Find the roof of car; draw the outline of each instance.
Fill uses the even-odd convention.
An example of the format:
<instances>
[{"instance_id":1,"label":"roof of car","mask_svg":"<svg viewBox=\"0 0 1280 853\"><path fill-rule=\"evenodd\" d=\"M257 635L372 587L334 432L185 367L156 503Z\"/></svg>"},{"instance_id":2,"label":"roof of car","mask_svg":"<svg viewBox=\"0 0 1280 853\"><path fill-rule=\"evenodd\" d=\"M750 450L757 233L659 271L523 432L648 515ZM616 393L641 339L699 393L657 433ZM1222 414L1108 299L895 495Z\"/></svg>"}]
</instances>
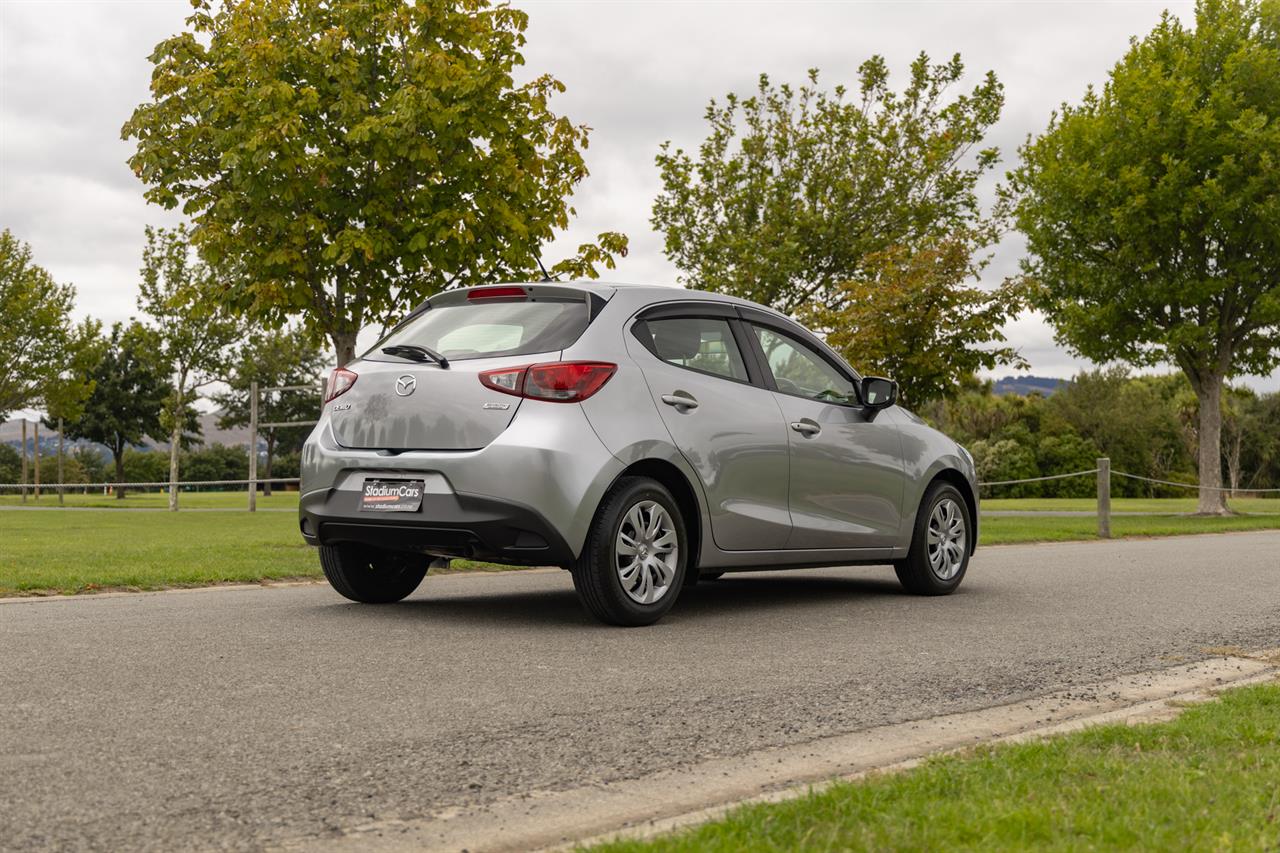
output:
<instances>
[{"instance_id":1,"label":"roof of car","mask_svg":"<svg viewBox=\"0 0 1280 853\"><path fill-rule=\"evenodd\" d=\"M619 291L625 291L632 296L642 295L655 297L662 300L683 299L712 300L764 309L777 314L776 310L732 295L691 289L678 285L644 284L631 282L619 282L592 280L570 280L568 281L545 281L507 282L503 284L526 286L551 285L561 287L580 288L607 298Z\"/></svg>"}]
</instances>

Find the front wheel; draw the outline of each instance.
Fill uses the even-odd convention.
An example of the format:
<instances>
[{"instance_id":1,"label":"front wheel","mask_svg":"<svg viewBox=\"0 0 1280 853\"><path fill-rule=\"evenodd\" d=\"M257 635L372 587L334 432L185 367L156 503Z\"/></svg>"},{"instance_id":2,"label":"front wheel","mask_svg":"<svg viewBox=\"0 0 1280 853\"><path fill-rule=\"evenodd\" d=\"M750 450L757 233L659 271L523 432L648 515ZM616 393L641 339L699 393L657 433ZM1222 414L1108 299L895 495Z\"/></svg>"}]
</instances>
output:
<instances>
[{"instance_id":1,"label":"front wheel","mask_svg":"<svg viewBox=\"0 0 1280 853\"><path fill-rule=\"evenodd\" d=\"M325 577L336 591L348 599L363 603L390 603L402 600L418 587L427 573L429 558L419 554L387 551L369 546L346 543L338 546L320 546L320 560Z\"/></svg>"},{"instance_id":2,"label":"front wheel","mask_svg":"<svg viewBox=\"0 0 1280 853\"><path fill-rule=\"evenodd\" d=\"M972 523L967 503L956 487L944 482L936 482L927 491L916 518L912 541L907 557L894 564L897 576L907 592L920 595L946 595L958 589L967 569L972 539Z\"/></svg>"},{"instance_id":3,"label":"front wheel","mask_svg":"<svg viewBox=\"0 0 1280 853\"><path fill-rule=\"evenodd\" d=\"M643 477L624 477L606 495L596 514L581 555L572 568L573 581L580 600L589 612L603 623L626 626L646 625L657 621L671 608L683 584L689 559L685 523L670 492L657 481Z\"/></svg>"}]
</instances>

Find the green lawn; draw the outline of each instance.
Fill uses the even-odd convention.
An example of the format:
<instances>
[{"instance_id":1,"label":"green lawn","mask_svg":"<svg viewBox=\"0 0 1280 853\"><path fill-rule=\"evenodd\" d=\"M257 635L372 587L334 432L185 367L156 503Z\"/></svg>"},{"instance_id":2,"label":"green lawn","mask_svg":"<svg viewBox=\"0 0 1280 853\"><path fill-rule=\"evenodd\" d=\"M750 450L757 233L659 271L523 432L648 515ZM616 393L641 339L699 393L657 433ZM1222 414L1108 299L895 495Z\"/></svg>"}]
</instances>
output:
<instances>
[{"instance_id":1,"label":"green lawn","mask_svg":"<svg viewBox=\"0 0 1280 853\"><path fill-rule=\"evenodd\" d=\"M294 512L106 512L96 511L28 512L0 510L0 596L48 590L66 593L117 587L144 589L223 582L319 576L316 553L302 543ZM1096 520L1090 517L989 517L982 520L982 545L1091 539L1096 535ZM1280 528L1280 513L1217 518L1192 518L1176 516L1113 517L1112 525L1115 536L1155 536ZM244 493L191 493L183 496L184 506L232 509L243 505ZM164 507L164 494L130 495L121 503L112 498L74 496L81 501L140 507ZM289 491L258 500L263 509L296 510L298 493ZM497 569L492 565L455 560L452 571ZM1038 505L1043 501L1003 502L1003 506ZM41 504L52 504L57 498L42 497Z\"/></svg>"},{"instance_id":2,"label":"green lawn","mask_svg":"<svg viewBox=\"0 0 1280 853\"><path fill-rule=\"evenodd\" d=\"M1117 849L1144 850L1275 850L1280 844L1280 685L1262 685L1230 691L1214 702L1189 708L1171 723L1137 726L1113 725L1032 743L981 748L965 754L936 758L911 771L875 776L857 783L840 783L790 802L739 808L722 820L649 842L617 842L592 849L606 851L737 851Z\"/></svg>"},{"instance_id":3,"label":"green lawn","mask_svg":"<svg viewBox=\"0 0 1280 853\"><path fill-rule=\"evenodd\" d=\"M227 582L321 576L316 550L303 543L294 513L180 512L25 512L0 510L0 596L46 591L70 593L107 588L151 589ZM450 571L487 570L499 568L486 564L455 560Z\"/></svg>"},{"instance_id":4,"label":"green lawn","mask_svg":"<svg viewBox=\"0 0 1280 853\"><path fill-rule=\"evenodd\" d=\"M1223 517L1147 516L1112 516L1111 523L1112 537L1157 536L1244 531L1268 529L1280 529L1280 514ZM1054 541L1065 541L1095 539L1097 531L1096 517L982 517L979 534L981 545L994 545Z\"/></svg>"},{"instance_id":5,"label":"green lawn","mask_svg":"<svg viewBox=\"0 0 1280 853\"><path fill-rule=\"evenodd\" d=\"M1096 498L986 498L981 500L982 510L1063 511L1096 511ZM1192 496L1184 498L1112 498L1112 512L1194 513L1196 509L1196 498ZM1272 498L1245 498L1231 499L1227 502L1234 511L1243 513L1280 514L1280 497Z\"/></svg>"}]
</instances>

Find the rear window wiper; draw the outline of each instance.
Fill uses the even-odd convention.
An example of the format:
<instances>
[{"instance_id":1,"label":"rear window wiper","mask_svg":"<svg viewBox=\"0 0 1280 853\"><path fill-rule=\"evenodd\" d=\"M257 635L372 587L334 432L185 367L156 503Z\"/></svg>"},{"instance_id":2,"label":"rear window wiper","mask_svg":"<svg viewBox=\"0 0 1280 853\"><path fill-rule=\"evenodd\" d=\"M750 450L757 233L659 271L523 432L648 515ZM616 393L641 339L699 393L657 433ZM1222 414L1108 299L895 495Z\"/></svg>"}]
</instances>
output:
<instances>
[{"instance_id":1,"label":"rear window wiper","mask_svg":"<svg viewBox=\"0 0 1280 853\"><path fill-rule=\"evenodd\" d=\"M436 362L443 368L448 368L448 361L446 357L439 353L424 346L407 344L382 347L382 352L391 355L406 358L419 362Z\"/></svg>"}]
</instances>

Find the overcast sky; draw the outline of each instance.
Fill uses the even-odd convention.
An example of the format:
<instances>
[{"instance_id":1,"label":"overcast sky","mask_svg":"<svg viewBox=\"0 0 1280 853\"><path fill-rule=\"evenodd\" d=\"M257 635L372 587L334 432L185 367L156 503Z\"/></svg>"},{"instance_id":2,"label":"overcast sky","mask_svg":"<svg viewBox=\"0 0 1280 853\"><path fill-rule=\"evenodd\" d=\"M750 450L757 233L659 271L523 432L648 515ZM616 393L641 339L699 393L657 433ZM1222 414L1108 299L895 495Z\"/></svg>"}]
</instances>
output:
<instances>
[{"instance_id":1,"label":"overcast sky","mask_svg":"<svg viewBox=\"0 0 1280 853\"><path fill-rule=\"evenodd\" d=\"M887 57L900 87L908 62L922 50L939 59L960 52L972 86L990 68L1005 85L1007 106L989 141L1000 148L1007 168L1026 134L1042 130L1052 109L1064 100L1077 101L1089 83L1100 84L1133 35L1148 32L1165 7L1189 20L1192 4L1163 2L637 2L526 0L514 4L529 12L527 72L551 72L568 86L553 109L593 128L587 160L592 173L573 199L579 218L546 257L557 259L601 230L621 230L631 238L631 252L609 279L676 284L676 274L647 220L659 184L653 157L664 139L691 149L704 137L703 113L709 97L752 90L761 71L780 81L800 82L809 67L820 68L824 84L853 83L858 65L875 52ZM146 98L150 67L145 59L156 42L180 30L190 7L182 0L81 0L0 0L0 224L31 244L37 261L79 290L79 310L111 322L133 314L144 224L171 224L175 216L143 202L141 186L124 163L131 147L119 139L119 129L136 104ZM1051 329L1030 315L1012 323L1006 333L1040 375L1069 376L1084 364L1053 344ZM986 276L992 283L1015 269L1022 244L1012 237L1004 242ZM1279 377L1249 383L1268 390L1280 388Z\"/></svg>"}]
</instances>

